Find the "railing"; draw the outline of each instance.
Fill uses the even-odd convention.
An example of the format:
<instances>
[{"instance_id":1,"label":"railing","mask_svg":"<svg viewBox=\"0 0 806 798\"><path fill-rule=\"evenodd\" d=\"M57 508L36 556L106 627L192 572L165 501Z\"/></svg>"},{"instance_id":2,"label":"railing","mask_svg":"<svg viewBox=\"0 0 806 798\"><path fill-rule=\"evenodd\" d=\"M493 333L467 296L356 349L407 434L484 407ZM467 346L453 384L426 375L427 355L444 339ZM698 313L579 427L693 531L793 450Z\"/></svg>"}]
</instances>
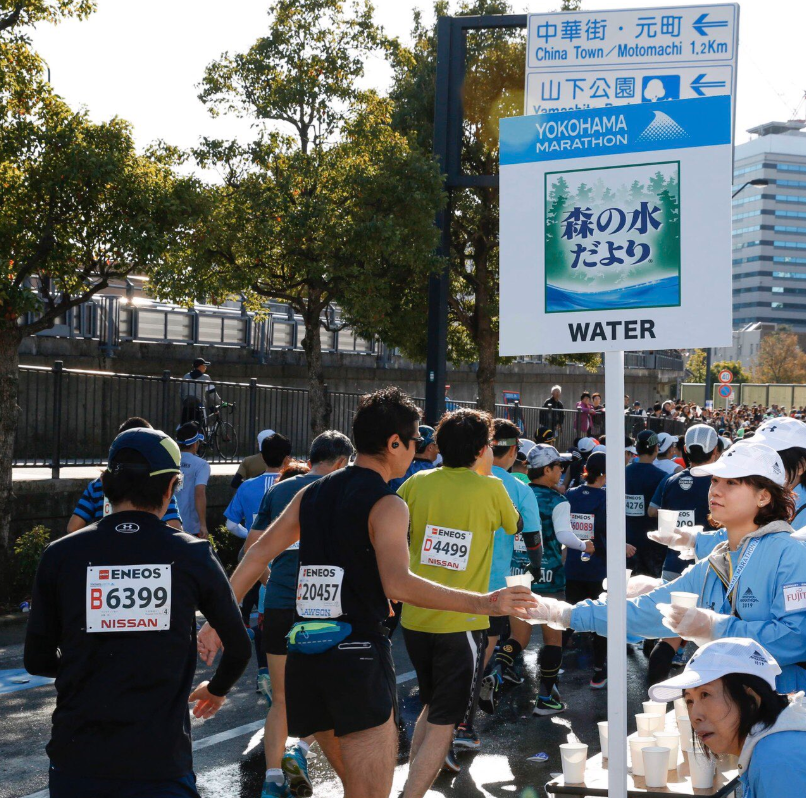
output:
<instances>
[{"instance_id":1,"label":"railing","mask_svg":"<svg viewBox=\"0 0 806 798\"><path fill-rule=\"evenodd\" d=\"M751 405L755 404L766 407L770 407L774 404L789 410L806 407L806 384L754 384L750 383L736 384L731 384L732 394L728 397L724 397L719 394L721 386L718 382L713 387L713 399L715 409L724 408L726 404L737 404ZM692 401L703 406L705 397L705 387L703 383L681 383L681 398L685 401Z\"/></svg>"},{"instance_id":2,"label":"railing","mask_svg":"<svg viewBox=\"0 0 806 798\"><path fill-rule=\"evenodd\" d=\"M143 417L155 427L172 434L182 417L181 385L200 385L174 377L166 370L160 377L67 369L58 361L51 367L20 366L19 416L13 462L14 467L51 467L54 478L58 478L61 466L102 465L106 460L109 446L122 422L133 415ZM235 462L256 451L256 436L261 429L270 428L288 436L295 456L306 456L311 438L308 390L264 385L253 379L246 383L219 381L213 383L221 399L235 407L224 411L222 418L233 425L238 439L238 451L224 458L216 451L208 451L207 458L219 462ZM554 426L558 436L557 446L565 450L581 435L604 435L604 414L592 416L590 427L577 410L561 410L502 404L496 406L496 415L512 420L520 426L525 437L532 437L539 426ZM361 393L328 392L326 396L331 409L331 427L349 435ZM646 427L681 435L685 426L679 421L628 416L627 432L633 434ZM475 407L475 403L448 398L446 404L448 411L464 407ZM421 408L425 401L415 398Z\"/></svg>"}]
</instances>

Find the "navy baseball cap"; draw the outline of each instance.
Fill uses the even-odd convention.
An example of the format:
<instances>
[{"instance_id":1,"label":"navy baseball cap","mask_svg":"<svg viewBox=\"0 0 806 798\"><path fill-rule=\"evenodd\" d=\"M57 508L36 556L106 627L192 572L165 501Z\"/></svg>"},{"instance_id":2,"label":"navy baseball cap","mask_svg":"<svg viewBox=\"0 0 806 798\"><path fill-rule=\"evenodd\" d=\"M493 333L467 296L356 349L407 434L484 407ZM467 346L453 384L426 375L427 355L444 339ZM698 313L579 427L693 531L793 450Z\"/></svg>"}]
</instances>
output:
<instances>
[{"instance_id":1,"label":"navy baseball cap","mask_svg":"<svg viewBox=\"0 0 806 798\"><path fill-rule=\"evenodd\" d=\"M658 446L659 442L658 436L653 430L642 430L636 437L636 447L639 453L648 453L656 446Z\"/></svg>"},{"instance_id":2,"label":"navy baseball cap","mask_svg":"<svg viewBox=\"0 0 806 798\"><path fill-rule=\"evenodd\" d=\"M138 471L136 464L116 463L116 456L122 449L131 449L138 452L147 460L149 469L149 476L171 473L180 474L181 453L177 444L172 438L160 430L139 428L125 431L119 434L114 440L109 450L108 465L109 471L127 467Z\"/></svg>"},{"instance_id":3,"label":"navy baseball cap","mask_svg":"<svg viewBox=\"0 0 806 798\"><path fill-rule=\"evenodd\" d=\"M551 443L555 440L556 436L555 432L550 427L540 426L537 430L534 437L535 443Z\"/></svg>"}]
</instances>

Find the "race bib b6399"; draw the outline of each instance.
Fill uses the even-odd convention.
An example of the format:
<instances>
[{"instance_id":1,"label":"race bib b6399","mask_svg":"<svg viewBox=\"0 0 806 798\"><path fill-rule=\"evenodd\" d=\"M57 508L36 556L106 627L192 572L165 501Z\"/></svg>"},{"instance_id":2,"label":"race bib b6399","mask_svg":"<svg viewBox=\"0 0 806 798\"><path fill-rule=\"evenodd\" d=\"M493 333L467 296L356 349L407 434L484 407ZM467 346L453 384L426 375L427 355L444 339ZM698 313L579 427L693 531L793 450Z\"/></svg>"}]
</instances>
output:
<instances>
[{"instance_id":1,"label":"race bib b6399","mask_svg":"<svg viewBox=\"0 0 806 798\"><path fill-rule=\"evenodd\" d=\"M86 629L87 633L146 631L159 631L169 629L171 616L171 564L156 564L152 565L122 565L88 566L86 586Z\"/></svg>"}]
</instances>

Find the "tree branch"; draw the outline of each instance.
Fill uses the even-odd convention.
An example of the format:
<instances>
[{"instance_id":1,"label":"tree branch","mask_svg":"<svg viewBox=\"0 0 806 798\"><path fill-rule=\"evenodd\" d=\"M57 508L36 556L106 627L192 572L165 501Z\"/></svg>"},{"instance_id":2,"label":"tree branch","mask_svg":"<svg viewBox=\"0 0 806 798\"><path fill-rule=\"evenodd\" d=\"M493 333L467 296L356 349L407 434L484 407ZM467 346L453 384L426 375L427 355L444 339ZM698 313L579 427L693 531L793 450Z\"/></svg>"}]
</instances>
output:
<instances>
[{"instance_id":1,"label":"tree branch","mask_svg":"<svg viewBox=\"0 0 806 798\"><path fill-rule=\"evenodd\" d=\"M58 303L52 302L50 308L35 321L22 325L17 325L22 336L32 335L43 330L53 327L57 317L68 310L87 301L100 291L108 286L108 279L104 278L83 293L74 297L67 295Z\"/></svg>"},{"instance_id":2,"label":"tree branch","mask_svg":"<svg viewBox=\"0 0 806 798\"><path fill-rule=\"evenodd\" d=\"M4 17L0 19L0 32L16 25L20 18L24 6L24 2L19 2L12 11Z\"/></svg>"}]
</instances>

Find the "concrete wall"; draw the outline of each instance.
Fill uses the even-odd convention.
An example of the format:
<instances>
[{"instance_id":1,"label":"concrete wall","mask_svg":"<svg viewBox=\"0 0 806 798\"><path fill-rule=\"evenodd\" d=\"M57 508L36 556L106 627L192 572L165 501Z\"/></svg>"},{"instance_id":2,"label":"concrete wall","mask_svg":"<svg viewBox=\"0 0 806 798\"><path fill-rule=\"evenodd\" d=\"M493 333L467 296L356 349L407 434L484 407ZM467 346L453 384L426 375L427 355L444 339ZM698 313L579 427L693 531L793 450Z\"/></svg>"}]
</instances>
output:
<instances>
[{"instance_id":1,"label":"concrete wall","mask_svg":"<svg viewBox=\"0 0 806 798\"><path fill-rule=\"evenodd\" d=\"M54 360L63 360L65 367L161 376L164 370L170 370L173 376L181 376L190 370L192 358L201 356L211 361L210 373L213 379L243 382L255 377L260 383L293 388L307 388L307 380L303 353L298 351L272 351L270 364L261 365L245 350L234 348L181 346L168 344L124 343L115 358L109 359L103 356L96 341L35 337L28 337L20 348L21 363L50 366ZM424 367L399 358L393 358L388 363L373 355L348 354L325 354L323 358L328 388L337 392L362 392L393 383L414 396L424 396ZM520 390L522 405L542 405L554 384L562 385L565 403L576 402L583 390L604 392L604 375L602 370L593 375L579 366L557 367L527 363L499 367L497 390L499 399L503 390ZM626 393L646 405L674 395L681 372L626 369ZM454 399L472 401L477 395L475 371L472 366L453 367L449 366L447 382L451 385L450 395Z\"/></svg>"}]
</instances>

